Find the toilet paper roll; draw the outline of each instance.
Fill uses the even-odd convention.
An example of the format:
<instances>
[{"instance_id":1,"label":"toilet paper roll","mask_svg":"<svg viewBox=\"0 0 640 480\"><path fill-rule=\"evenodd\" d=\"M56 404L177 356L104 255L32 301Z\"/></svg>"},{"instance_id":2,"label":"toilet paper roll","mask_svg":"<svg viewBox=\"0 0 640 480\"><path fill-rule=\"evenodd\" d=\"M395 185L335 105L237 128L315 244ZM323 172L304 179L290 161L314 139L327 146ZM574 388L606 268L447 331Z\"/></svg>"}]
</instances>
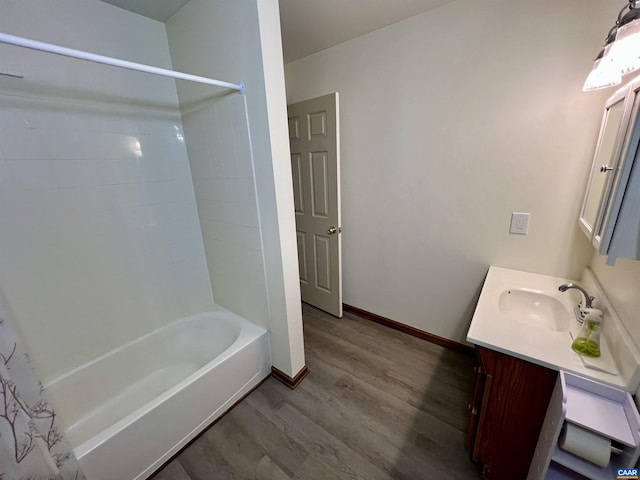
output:
<instances>
[{"instance_id":1,"label":"toilet paper roll","mask_svg":"<svg viewBox=\"0 0 640 480\"><path fill-rule=\"evenodd\" d=\"M566 422L559 441L560 448L592 463L601 467L605 467L609 464L611 453L611 441L607 438L590 431L571 423Z\"/></svg>"}]
</instances>

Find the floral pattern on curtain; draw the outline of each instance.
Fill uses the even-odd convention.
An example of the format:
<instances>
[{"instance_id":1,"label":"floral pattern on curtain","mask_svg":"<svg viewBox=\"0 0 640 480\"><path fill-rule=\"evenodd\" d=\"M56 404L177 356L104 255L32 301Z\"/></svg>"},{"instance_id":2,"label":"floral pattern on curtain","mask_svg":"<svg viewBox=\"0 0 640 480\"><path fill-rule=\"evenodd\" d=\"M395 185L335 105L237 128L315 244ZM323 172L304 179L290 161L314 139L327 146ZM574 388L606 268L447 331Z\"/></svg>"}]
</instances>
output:
<instances>
[{"instance_id":1,"label":"floral pattern on curtain","mask_svg":"<svg viewBox=\"0 0 640 480\"><path fill-rule=\"evenodd\" d=\"M45 398L43 386L37 378L28 356L23 347L16 328L11 323L0 299L0 480L86 480L67 441L54 411Z\"/></svg>"}]
</instances>

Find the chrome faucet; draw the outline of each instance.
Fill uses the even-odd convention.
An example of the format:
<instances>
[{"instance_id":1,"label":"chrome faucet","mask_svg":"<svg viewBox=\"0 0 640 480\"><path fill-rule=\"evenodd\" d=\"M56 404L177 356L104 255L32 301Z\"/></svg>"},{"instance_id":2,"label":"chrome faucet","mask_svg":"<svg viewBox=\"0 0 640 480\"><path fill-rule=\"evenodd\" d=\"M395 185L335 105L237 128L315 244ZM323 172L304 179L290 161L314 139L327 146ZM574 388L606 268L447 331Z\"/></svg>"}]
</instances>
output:
<instances>
[{"instance_id":1,"label":"chrome faucet","mask_svg":"<svg viewBox=\"0 0 640 480\"><path fill-rule=\"evenodd\" d=\"M570 289L576 289L580 291L584 297L584 309L592 309L592 303L596 297L589 295L587 291L583 288L578 285L571 283L559 285L558 290L561 292L565 292ZM584 311L580 304L574 308L574 312L577 320L581 323L584 321L587 312Z\"/></svg>"}]
</instances>

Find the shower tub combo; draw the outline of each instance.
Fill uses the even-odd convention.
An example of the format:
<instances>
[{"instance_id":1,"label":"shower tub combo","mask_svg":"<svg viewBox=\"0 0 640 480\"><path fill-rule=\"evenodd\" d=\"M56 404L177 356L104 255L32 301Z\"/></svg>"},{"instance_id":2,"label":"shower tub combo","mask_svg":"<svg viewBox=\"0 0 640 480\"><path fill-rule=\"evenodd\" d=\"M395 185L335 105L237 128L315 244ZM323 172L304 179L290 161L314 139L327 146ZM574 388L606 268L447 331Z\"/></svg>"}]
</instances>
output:
<instances>
[{"instance_id":1,"label":"shower tub combo","mask_svg":"<svg viewBox=\"0 0 640 480\"><path fill-rule=\"evenodd\" d=\"M271 365L269 335L267 331L220 307L214 306L211 311L180 319L118 348L49 382L45 387L49 398L65 427L65 433L88 480L141 480L146 478L243 396L270 374ZM0 32L0 43L117 67L244 92L244 85L198 76L59 46Z\"/></svg>"},{"instance_id":2,"label":"shower tub combo","mask_svg":"<svg viewBox=\"0 0 640 480\"><path fill-rule=\"evenodd\" d=\"M51 381L45 388L65 426L65 431L83 470L89 480L145 479L248 392L269 375L271 366L268 331L218 306L212 311L180 319L116 349Z\"/></svg>"}]
</instances>

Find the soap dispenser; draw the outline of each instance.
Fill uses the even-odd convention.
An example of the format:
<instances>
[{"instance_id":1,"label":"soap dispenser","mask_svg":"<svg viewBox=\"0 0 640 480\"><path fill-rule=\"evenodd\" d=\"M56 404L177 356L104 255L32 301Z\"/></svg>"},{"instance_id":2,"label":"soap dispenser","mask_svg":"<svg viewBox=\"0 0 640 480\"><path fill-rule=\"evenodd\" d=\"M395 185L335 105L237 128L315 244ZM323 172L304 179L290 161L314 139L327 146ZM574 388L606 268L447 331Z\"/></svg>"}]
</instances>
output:
<instances>
[{"instance_id":1,"label":"soap dispenser","mask_svg":"<svg viewBox=\"0 0 640 480\"><path fill-rule=\"evenodd\" d=\"M578 354L589 357L600 357L601 353L600 346L600 334L602 319L602 311L593 308L589 309L585 309L589 311L588 312L581 327L572 344L572 349Z\"/></svg>"}]
</instances>

